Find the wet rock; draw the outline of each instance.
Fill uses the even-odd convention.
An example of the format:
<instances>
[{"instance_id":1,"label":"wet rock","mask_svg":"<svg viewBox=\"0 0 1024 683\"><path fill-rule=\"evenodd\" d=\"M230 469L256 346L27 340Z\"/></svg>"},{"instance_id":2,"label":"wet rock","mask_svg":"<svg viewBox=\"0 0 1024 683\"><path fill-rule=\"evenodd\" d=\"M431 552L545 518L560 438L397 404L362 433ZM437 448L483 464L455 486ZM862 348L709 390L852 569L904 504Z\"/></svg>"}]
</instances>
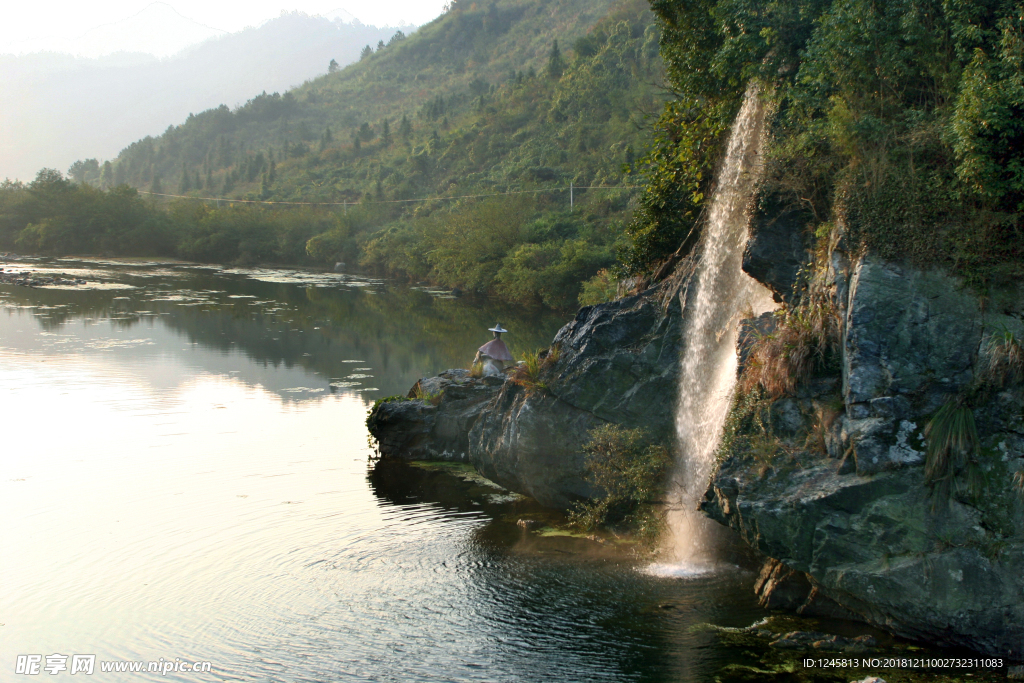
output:
<instances>
[{"instance_id":1,"label":"wet rock","mask_svg":"<svg viewBox=\"0 0 1024 683\"><path fill-rule=\"evenodd\" d=\"M755 593L758 597L758 602L761 607L771 610L781 609L790 610L795 610L805 603L812 589L811 584L803 573L796 572L777 560L770 558L764 563L754 587Z\"/></svg>"}]
</instances>

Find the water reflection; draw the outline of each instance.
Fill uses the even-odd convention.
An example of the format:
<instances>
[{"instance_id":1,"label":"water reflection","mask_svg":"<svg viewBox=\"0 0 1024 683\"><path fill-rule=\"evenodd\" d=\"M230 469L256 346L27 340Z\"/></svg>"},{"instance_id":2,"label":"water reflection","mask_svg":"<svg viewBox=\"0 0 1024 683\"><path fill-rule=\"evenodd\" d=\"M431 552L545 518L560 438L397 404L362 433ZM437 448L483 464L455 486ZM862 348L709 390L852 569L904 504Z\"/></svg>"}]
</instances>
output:
<instances>
[{"instance_id":1,"label":"water reflection","mask_svg":"<svg viewBox=\"0 0 1024 683\"><path fill-rule=\"evenodd\" d=\"M87 287L35 288L0 286L0 305L9 315L0 317L0 345L26 353L44 350L78 353L117 348L120 356L144 360L169 352L215 373L234 373L242 381L270 389L286 400L315 398L317 393L358 392L373 398L406 392L419 377L453 367L466 367L496 319L514 331L508 340L514 354L547 346L565 317L546 311L531 311L457 299L349 275L261 269L217 269L160 264L90 263L66 261L31 265L36 272L61 272L90 280ZM259 368L301 369L304 379L283 387ZM210 353L189 352L188 345L198 345Z\"/></svg>"},{"instance_id":2,"label":"water reflection","mask_svg":"<svg viewBox=\"0 0 1024 683\"><path fill-rule=\"evenodd\" d=\"M697 626L703 622L744 627L762 616L749 591L751 575L733 570L687 582L650 575L628 553L581 538L542 538L517 526L518 518L550 514L476 479L386 463L369 467L365 425L366 402L375 395L404 392L418 376L465 362L496 318L512 330L518 349L544 345L560 322L557 317L499 310L363 280L357 285L324 275L315 283L282 271L235 272L152 264L135 266L62 262L55 269L77 267L101 288L59 290L0 287L0 412L6 423L0 462L0 630L0 666L12 666L18 653L95 653L100 661L178 658L213 662L212 676L139 674L97 680L198 681L704 681L746 656Z\"/></svg>"}]
</instances>

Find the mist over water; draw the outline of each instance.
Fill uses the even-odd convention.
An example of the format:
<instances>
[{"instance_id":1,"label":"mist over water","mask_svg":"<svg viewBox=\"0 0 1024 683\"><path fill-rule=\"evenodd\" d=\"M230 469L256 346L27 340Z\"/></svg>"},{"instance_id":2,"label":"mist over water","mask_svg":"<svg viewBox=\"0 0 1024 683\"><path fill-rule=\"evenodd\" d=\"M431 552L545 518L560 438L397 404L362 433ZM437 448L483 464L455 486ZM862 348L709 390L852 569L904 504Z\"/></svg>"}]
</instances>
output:
<instances>
[{"instance_id":1,"label":"mist over water","mask_svg":"<svg viewBox=\"0 0 1024 683\"><path fill-rule=\"evenodd\" d=\"M722 530L695 509L703 494L714 465L714 456L732 400L737 374L737 345L740 320L752 313L756 315L775 308L770 292L742 271L742 259L749 232L749 207L761 169L760 154L764 121L764 106L755 87L750 87L733 125L701 241L699 261L688 288L682 291L685 317L677 415L678 455L671 481L670 546L676 564L663 566L663 574L689 576L713 569L715 558L713 535Z\"/></svg>"}]
</instances>

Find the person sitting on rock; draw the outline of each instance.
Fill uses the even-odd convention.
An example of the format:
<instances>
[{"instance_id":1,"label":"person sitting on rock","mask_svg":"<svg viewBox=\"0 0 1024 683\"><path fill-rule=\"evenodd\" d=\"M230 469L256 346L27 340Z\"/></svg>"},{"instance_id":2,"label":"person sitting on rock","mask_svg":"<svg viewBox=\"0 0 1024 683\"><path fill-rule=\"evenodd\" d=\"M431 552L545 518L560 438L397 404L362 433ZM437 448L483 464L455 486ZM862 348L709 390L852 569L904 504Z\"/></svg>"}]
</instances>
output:
<instances>
[{"instance_id":1,"label":"person sitting on rock","mask_svg":"<svg viewBox=\"0 0 1024 683\"><path fill-rule=\"evenodd\" d=\"M482 367L482 376L499 376L503 374L505 363L512 363L514 359L506 345L501 339L500 335L507 332L498 322L494 328L488 328L494 334L494 338L479 348L474 361L475 366L478 362Z\"/></svg>"}]
</instances>

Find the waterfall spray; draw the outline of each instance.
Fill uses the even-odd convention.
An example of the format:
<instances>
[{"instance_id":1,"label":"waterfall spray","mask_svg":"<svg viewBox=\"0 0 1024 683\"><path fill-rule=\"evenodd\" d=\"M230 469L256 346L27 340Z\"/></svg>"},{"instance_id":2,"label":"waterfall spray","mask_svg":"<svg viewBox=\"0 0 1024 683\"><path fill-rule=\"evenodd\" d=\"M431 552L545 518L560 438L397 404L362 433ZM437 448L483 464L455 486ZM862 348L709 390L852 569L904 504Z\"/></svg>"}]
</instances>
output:
<instances>
[{"instance_id":1,"label":"waterfall spray","mask_svg":"<svg viewBox=\"0 0 1024 683\"><path fill-rule=\"evenodd\" d=\"M738 364L736 349L741 319L752 312L756 315L775 307L769 292L742 271L742 257L749 235L749 207L761 169L760 155L765 109L755 86L750 87L733 125L710 205L707 221L699 247L699 259L684 297L683 356L681 360L677 416L678 455L670 486L671 509L669 516L672 550L678 565L661 565L662 570L677 576L710 570L714 561L714 548L708 541L715 525L695 509L705 490L714 465L715 454L732 401Z\"/></svg>"}]
</instances>

